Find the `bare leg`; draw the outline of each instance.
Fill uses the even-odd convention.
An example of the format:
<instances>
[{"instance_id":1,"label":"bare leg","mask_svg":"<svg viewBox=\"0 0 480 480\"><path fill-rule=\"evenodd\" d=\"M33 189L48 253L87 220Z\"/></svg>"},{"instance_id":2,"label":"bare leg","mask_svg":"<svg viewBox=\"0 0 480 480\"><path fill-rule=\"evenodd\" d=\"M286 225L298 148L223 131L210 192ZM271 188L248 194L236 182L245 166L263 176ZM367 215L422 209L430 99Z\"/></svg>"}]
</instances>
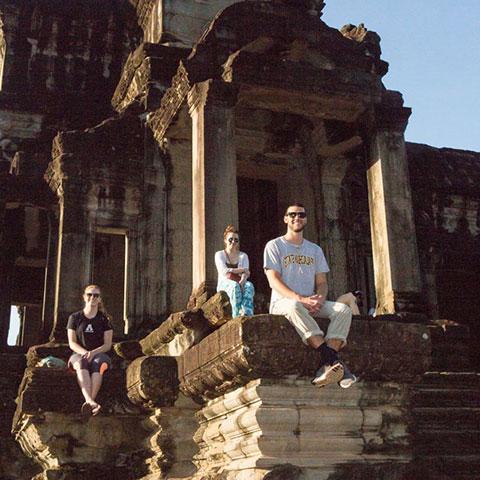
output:
<instances>
[{"instance_id":1,"label":"bare leg","mask_svg":"<svg viewBox=\"0 0 480 480\"><path fill-rule=\"evenodd\" d=\"M327 341L327 345L338 352L342 347L344 345L344 341L339 339L330 339Z\"/></svg>"},{"instance_id":2,"label":"bare leg","mask_svg":"<svg viewBox=\"0 0 480 480\"><path fill-rule=\"evenodd\" d=\"M96 372L92 374L91 381L92 383L91 396L93 400L95 400L98 393L102 384L102 376L100 373Z\"/></svg>"},{"instance_id":3,"label":"bare leg","mask_svg":"<svg viewBox=\"0 0 480 480\"><path fill-rule=\"evenodd\" d=\"M92 385L92 399L94 400L95 404L95 405L92 410L93 415L97 415L101 409L101 405L96 402L95 401L97 395L101 387L103 378L102 379L102 374L101 374L97 372L93 372L92 375L91 379Z\"/></svg>"},{"instance_id":4,"label":"bare leg","mask_svg":"<svg viewBox=\"0 0 480 480\"><path fill-rule=\"evenodd\" d=\"M82 394L86 402L91 405L96 404L92 396L92 384L90 376L89 371L84 369L80 369L80 367L77 363L74 367L76 371L78 384L79 384Z\"/></svg>"},{"instance_id":5,"label":"bare leg","mask_svg":"<svg viewBox=\"0 0 480 480\"><path fill-rule=\"evenodd\" d=\"M313 347L315 349L319 348L325 341L324 337L319 335L315 335L310 337L306 340L309 346Z\"/></svg>"},{"instance_id":6,"label":"bare leg","mask_svg":"<svg viewBox=\"0 0 480 480\"><path fill-rule=\"evenodd\" d=\"M357 304L357 300L355 296L350 292L340 296L336 301L340 303L342 303L350 307L351 310L353 315L360 315L360 312Z\"/></svg>"}]
</instances>

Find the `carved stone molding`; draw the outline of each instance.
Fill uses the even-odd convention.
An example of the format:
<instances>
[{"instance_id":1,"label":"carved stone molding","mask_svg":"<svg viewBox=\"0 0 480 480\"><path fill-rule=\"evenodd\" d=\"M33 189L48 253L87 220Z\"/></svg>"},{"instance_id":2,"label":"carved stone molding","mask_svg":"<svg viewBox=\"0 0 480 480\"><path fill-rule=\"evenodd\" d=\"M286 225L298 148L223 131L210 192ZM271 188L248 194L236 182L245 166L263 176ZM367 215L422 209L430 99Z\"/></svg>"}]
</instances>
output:
<instances>
[{"instance_id":1,"label":"carved stone molding","mask_svg":"<svg viewBox=\"0 0 480 480\"><path fill-rule=\"evenodd\" d=\"M177 71L173 78L171 87L167 91L162 98L160 108L147 116L147 125L150 127L157 142L161 142L165 133L188 93L191 87L186 69L181 61Z\"/></svg>"},{"instance_id":2,"label":"carved stone molding","mask_svg":"<svg viewBox=\"0 0 480 480\"><path fill-rule=\"evenodd\" d=\"M132 5L136 8L138 25L145 31L146 30L148 21L152 11L154 7L158 0L129 0Z\"/></svg>"},{"instance_id":3,"label":"carved stone molding","mask_svg":"<svg viewBox=\"0 0 480 480\"><path fill-rule=\"evenodd\" d=\"M111 104L119 113L136 106L141 111L152 110L160 106L161 97L171 84L172 78L176 72L180 59L186 55L186 49L149 43L143 43L133 52L129 56L124 66L122 75L112 98Z\"/></svg>"},{"instance_id":4,"label":"carved stone molding","mask_svg":"<svg viewBox=\"0 0 480 480\"><path fill-rule=\"evenodd\" d=\"M320 360L316 351L304 345L289 322L283 316L267 315L257 315L253 317L241 317L233 319L187 351L178 359L179 367L180 390L186 395L199 400L206 400L214 398L243 385L256 378L283 378L287 375L294 375L300 377L310 377L318 367ZM354 372L366 379L378 381L393 381L412 382L427 369L430 362L431 350L430 339L427 326L415 324L404 324L397 321L381 321L370 318L353 319L348 345L342 355ZM329 321L320 320L319 324L325 332ZM405 362L406 355L415 356L416 362Z\"/></svg>"},{"instance_id":5,"label":"carved stone molding","mask_svg":"<svg viewBox=\"0 0 480 480\"><path fill-rule=\"evenodd\" d=\"M198 414L200 425L195 437L200 450L195 459L199 469L193 480L208 478L234 480L241 472L242 478L270 478L267 474L272 471L271 478L286 478L290 480L305 478L354 478L350 476L340 476L343 466L356 464L356 474L387 461L392 468L390 478L404 479L405 466L412 458L409 429L411 419L408 410L409 390L407 386L392 382L387 384L363 382L346 391L334 385L317 390L306 380L274 380L262 378L251 382L227 394L207 403ZM282 465L287 475L276 477L273 472Z\"/></svg>"}]
</instances>

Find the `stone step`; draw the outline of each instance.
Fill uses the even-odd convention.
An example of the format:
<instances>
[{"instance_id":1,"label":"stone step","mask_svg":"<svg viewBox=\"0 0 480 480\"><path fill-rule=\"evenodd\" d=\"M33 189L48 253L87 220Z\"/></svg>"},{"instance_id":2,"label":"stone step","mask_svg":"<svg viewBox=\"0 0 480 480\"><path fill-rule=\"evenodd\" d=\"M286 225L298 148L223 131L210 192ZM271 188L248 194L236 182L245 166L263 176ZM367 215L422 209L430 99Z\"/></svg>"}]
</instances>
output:
<instances>
[{"instance_id":1,"label":"stone step","mask_svg":"<svg viewBox=\"0 0 480 480\"><path fill-rule=\"evenodd\" d=\"M436 406L452 408L461 407L480 408L480 393L479 389L473 388L468 389L462 388L441 388L438 386L430 388L424 388L418 389L412 393L412 404L415 408L430 407L436 407Z\"/></svg>"},{"instance_id":2,"label":"stone step","mask_svg":"<svg viewBox=\"0 0 480 480\"><path fill-rule=\"evenodd\" d=\"M452 407L442 408L428 407L430 408L413 408L412 415L414 419L417 431L429 431L451 429L465 431L477 431L480 439L480 408L457 407L453 408Z\"/></svg>"},{"instance_id":3,"label":"stone step","mask_svg":"<svg viewBox=\"0 0 480 480\"><path fill-rule=\"evenodd\" d=\"M416 455L420 457L438 455L438 456L447 455L456 456L457 454L466 455L477 455L480 451L480 434L478 429L458 431L454 429L433 429L435 430L423 431L421 430L415 433L414 448Z\"/></svg>"},{"instance_id":4,"label":"stone step","mask_svg":"<svg viewBox=\"0 0 480 480\"><path fill-rule=\"evenodd\" d=\"M426 372L423 376L421 382L415 386L415 390L421 390L427 388L432 388L440 386L442 387L471 389L474 388L480 389L480 373L474 372Z\"/></svg>"},{"instance_id":5,"label":"stone step","mask_svg":"<svg viewBox=\"0 0 480 480\"><path fill-rule=\"evenodd\" d=\"M475 455L427 455L415 459L415 463L419 471L425 471L426 475L421 478L424 480L428 480L431 478L451 478L457 480L478 480L480 476L480 453Z\"/></svg>"}]
</instances>

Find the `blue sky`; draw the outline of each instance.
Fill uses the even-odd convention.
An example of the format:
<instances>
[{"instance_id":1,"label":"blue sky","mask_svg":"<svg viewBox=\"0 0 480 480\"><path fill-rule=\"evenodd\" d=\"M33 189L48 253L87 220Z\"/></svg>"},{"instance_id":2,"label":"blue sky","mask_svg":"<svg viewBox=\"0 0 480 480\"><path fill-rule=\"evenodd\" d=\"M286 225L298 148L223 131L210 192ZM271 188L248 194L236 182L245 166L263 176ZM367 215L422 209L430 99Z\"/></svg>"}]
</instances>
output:
<instances>
[{"instance_id":1,"label":"blue sky","mask_svg":"<svg viewBox=\"0 0 480 480\"><path fill-rule=\"evenodd\" d=\"M383 80L387 88L400 91L404 95L405 104L413 110L406 133L406 140L441 147L448 147L480 151L480 0L327 0L322 18L328 25L338 28L348 23L355 24L364 23L367 29L377 32L381 38L382 58L390 64L389 71Z\"/></svg>"}]
</instances>

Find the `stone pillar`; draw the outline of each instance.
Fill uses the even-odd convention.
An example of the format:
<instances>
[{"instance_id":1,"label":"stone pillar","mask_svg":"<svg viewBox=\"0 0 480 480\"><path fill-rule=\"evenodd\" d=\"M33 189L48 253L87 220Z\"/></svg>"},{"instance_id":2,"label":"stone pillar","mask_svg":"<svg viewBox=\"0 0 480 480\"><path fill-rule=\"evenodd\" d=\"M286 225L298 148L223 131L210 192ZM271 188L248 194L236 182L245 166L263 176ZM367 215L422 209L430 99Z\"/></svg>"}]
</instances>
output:
<instances>
[{"instance_id":1,"label":"stone pillar","mask_svg":"<svg viewBox=\"0 0 480 480\"><path fill-rule=\"evenodd\" d=\"M330 267L329 284L330 298L336 298L348 290L348 271L350 266L347 263L347 242L344 234L341 228L342 216L342 184L346 171L348 163L345 157L339 157L337 158L324 158L322 162L321 171L323 200L324 220L324 224L321 233L321 238L320 242L325 251Z\"/></svg>"},{"instance_id":2,"label":"stone pillar","mask_svg":"<svg viewBox=\"0 0 480 480\"><path fill-rule=\"evenodd\" d=\"M192 226L193 248L193 289L197 288L204 281L211 285L215 285L217 275L214 263L214 253L222 247L223 231L228 224L238 225L238 200L236 178L236 158L234 140L234 104L236 100L236 93L230 85L210 80L194 85L188 95L188 99L192 121L192 193L193 211Z\"/></svg>"},{"instance_id":3,"label":"stone pillar","mask_svg":"<svg viewBox=\"0 0 480 480\"><path fill-rule=\"evenodd\" d=\"M79 189L72 186L64 185L65 189L60 199L60 214L57 255L55 290L54 324L51 336L52 341L66 341L66 326L69 315L82 307L82 298L83 288L89 283L92 260L93 233L90 228L86 211L81 206Z\"/></svg>"},{"instance_id":4,"label":"stone pillar","mask_svg":"<svg viewBox=\"0 0 480 480\"><path fill-rule=\"evenodd\" d=\"M376 314L399 313L423 313L421 298L422 289L410 184L404 137L404 132L411 109L404 108L394 92L390 92L389 101L395 101L397 105L382 104L376 113L377 126L370 143L370 156L367 174L373 256L377 302Z\"/></svg>"}]
</instances>

